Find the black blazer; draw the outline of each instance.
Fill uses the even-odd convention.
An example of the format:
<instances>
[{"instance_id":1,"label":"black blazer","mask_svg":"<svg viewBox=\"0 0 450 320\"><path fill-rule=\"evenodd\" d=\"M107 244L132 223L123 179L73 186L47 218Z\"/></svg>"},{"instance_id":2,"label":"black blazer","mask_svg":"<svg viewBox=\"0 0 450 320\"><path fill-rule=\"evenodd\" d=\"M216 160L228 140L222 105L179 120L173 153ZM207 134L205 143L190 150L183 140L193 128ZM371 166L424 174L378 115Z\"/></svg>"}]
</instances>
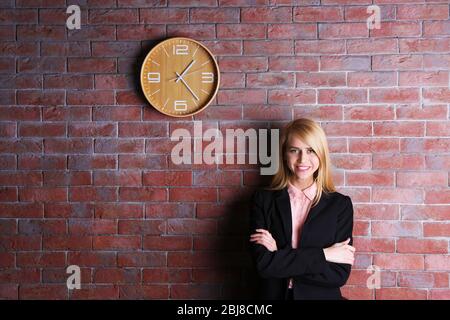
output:
<instances>
[{"instance_id":1,"label":"black blazer","mask_svg":"<svg viewBox=\"0 0 450 320\"><path fill-rule=\"evenodd\" d=\"M250 227L250 234L255 233L255 229L261 228L269 231L277 244L277 251L271 252L262 245L251 243L251 251L256 269L261 278L261 287L259 291L262 299L286 299L289 278L294 278L293 299L342 299L340 288L347 282L351 269L351 265L334 263L326 261L323 250L337 242L341 242L350 237L352 244L353 214L353 206L350 198L337 192L327 194L323 193L320 200L310 211L305 221L299 241L299 248L293 249L291 245L292 229L292 222L290 200L287 188L275 191L263 190L255 192L251 208Z\"/></svg>"}]
</instances>

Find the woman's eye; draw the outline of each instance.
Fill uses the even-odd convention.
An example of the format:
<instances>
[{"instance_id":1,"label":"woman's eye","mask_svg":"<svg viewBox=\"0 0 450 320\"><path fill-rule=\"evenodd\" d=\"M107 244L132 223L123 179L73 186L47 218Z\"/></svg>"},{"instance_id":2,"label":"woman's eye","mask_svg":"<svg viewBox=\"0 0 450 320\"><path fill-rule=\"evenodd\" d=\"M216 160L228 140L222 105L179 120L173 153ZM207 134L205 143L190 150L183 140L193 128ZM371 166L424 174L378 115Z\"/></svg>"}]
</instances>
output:
<instances>
[{"instance_id":1,"label":"woman's eye","mask_svg":"<svg viewBox=\"0 0 450 320\"><path fill-rule=\"evenodd\" d=\"M293 153L297 153L298 150L296 149L290 149L290 152Z\"/></svg>"}]
</instances>

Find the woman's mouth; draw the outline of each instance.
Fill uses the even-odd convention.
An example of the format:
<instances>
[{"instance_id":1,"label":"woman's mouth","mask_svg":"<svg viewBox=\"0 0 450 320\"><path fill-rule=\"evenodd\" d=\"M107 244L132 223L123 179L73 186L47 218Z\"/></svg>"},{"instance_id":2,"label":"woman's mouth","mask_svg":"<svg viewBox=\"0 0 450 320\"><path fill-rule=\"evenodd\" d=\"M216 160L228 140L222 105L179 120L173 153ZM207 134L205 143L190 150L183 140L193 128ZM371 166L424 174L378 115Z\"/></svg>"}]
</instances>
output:
<instances>
[{"instance_id":1,"label":"woman's mouth","mask_svg":"<svg viewBox=\"0 0 450 320\"><path fill-rule=\"evenodd\" d=\"M307 171L312 167L308 166L295 166L296 170L302 172Z\"/></svg>"}]
</instances>

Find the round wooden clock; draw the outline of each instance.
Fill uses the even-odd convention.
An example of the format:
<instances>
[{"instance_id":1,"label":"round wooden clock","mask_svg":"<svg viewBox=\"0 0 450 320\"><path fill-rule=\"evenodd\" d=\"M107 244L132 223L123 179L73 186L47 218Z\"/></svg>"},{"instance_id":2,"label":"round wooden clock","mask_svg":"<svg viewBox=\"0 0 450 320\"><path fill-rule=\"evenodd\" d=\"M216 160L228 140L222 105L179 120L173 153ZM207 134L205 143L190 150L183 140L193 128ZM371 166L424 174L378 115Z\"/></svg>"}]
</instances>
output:
<instances>
[{"instance_id":1,"label":"round wooden clock","mask_svg":"<svg viewBox=\"0 0 450 320\"><path fill-rule=\"evenodd\" d=\"M159 111L167 115L177 117L189 116L198 113L207 107L214 98L218 91L220 79L219 67L212 53L202 44L194 40L187 38L176 37L165 40L154 47L147 55L142 66L140 77L141 86L147 100Z\"/></svg>"}]
</instances>

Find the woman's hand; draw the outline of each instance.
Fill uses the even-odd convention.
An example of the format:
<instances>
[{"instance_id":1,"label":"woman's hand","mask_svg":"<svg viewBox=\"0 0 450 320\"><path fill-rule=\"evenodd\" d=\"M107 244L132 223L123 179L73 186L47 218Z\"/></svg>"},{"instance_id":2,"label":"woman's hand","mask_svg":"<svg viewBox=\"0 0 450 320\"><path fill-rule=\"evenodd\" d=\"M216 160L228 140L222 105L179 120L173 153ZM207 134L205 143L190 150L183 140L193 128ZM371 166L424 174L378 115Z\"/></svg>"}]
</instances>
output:
<instances>
[{"instance_id":1,"label":"woman's hand","mask_svg":"<svg viewBox=\"0 0 450 320\"><path fill-rule=\"evenodd\" d=\"M277 246L275 241L272 236L267 230L263 229L256 229L257 233L251 235L250 237L250 241L255 243L260 244L267 248L268 250L272 252L277 250Z\"/></svg>"},{"instance_id":2,"label":"woman's hand","mask_svg":"<svg viewBox=\"0 0 450 320\"><path fill-rule=\"evenodd\" d=\"M355 248L347 243L351 242L349 237L348 239L342 242L334 244L330 247L323 249L326 260L330 262L341 263L353 265L354 261Z\"/></svg>"}]
</instances>

